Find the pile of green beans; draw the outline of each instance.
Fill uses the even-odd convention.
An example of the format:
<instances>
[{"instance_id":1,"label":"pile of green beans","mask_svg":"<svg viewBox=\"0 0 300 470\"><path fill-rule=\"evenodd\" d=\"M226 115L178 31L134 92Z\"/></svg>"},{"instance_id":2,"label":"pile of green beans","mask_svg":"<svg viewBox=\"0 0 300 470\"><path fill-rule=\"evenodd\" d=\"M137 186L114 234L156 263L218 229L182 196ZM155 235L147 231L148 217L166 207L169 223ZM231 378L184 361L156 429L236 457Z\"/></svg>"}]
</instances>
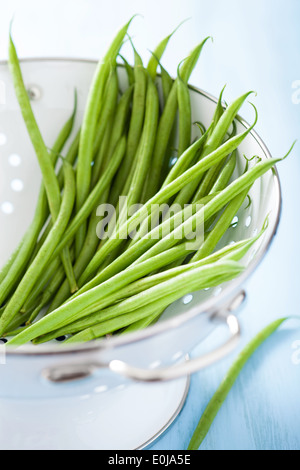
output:
<instances>
[{"instance_id":1,"label":"pile of green beans","mask_svg":"<svg viewBox=\"0 0 300 470\"><path fill-rule=\"evenodd\" d=\"M199 123L199 136L192 142L193 128L191 98L188 82L208 38L204 39L178 66L176 79L172 79L160 62L174 32L161 41L152 54L146 67L133 44L134 62L132 67L120 51L127 38L131 19L116 35L104 58L100 61L91 84L81 126L74 139L65 150L73 128L76 111L76 99L73 113L60 132L51 150L46 146L32 110L24 82L16 50L11 37L9 43L9 64L16 94L41 170L43 181L34 218L20 245L0 272L0 335L9 337L8 345L19 346L31 341L36 345L66 335L65 343L89 341L110 334L121 334L147 327L157 321L168 306L190 292L217 286L238 276L244 269L241 260L266 229L266 223L258 235L218 249L218 244L231 225L235 215L245 207L248 193L255 181L282 159L272 159L245 164L245 173L233 179L238 157L238 148L257 123L257 111L252 127L237 135L235 122L238 112L252 92L245 93L226 107L222 101L224 88L221 93L211 124L207 130ZM122 91L119 82L119 58L123 61L129 84ZM111 218L97 212L100 205L116 208ZM203 226L203 237L190 242L189 235L196 232ZM174 214L171 209L161 212L162 205L169 207L174 203L178 209ZM125 196L128 207L120 203ZM63 165L57 165L59 155ZM131 214L126 208L136 208ZM187 205L190 211L186 217Z\"/></svg>"}]
</instances>

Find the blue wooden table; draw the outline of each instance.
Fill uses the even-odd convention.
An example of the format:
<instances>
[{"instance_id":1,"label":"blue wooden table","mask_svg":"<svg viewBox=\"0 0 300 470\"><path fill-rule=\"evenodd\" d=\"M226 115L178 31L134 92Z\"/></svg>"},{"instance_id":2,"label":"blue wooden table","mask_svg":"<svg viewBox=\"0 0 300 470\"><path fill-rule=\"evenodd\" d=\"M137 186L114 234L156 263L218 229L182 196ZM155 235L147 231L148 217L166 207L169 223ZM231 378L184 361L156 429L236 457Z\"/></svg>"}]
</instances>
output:
<instances>
[{"instance_id":1,"label":"blue wooden table","mask_svg":"<svg viewBox=\"0 0 300 470\"><path fill-rule=\"evenodd\" d=\"M14 36L22 56L67 56L100 58L115 30L133 14L139 11L145 19L137 18L132 26L132 32L144 58L149 56L146 48L152 48L178 24L185 18L191 18L174 36L163 61L166 68L175 76L178 60L185 57L194 45L208 35L213 35L214 43L207 44L198 66L191 79L191 83L217 96L226 82L225 100L229 101L248 90L256 90L258 94L254 100L259 112L257 130L274 156L283 156L294 140L300 137L300 0L254 0L248 1L224 0L163 0L152 2L144 0L112 0L108 3L94 0L78 1L63 1L13 0L2 4L0 23L0 58L7 58L7 31L10 18L15 11ZM245 368L217 417L201 449L300 449L300 328L291 323L273 336L255 355ZM300 245L299 241L300 163L300 142L291 157L279 166L283 195L283 212L279 231L270 251L247 285L248 301L240 315L243 333L240 349L260 330L274 319L288 315L300 315ZM177 420L161 438L152 445L151 449L185 449L201 414L239 350L217 365L194 376L185 406ZM253 115L252 107L246 105L240 113L250 121ZM60 34L53 34L53 23Z\"/></svg>"}]
</instances>

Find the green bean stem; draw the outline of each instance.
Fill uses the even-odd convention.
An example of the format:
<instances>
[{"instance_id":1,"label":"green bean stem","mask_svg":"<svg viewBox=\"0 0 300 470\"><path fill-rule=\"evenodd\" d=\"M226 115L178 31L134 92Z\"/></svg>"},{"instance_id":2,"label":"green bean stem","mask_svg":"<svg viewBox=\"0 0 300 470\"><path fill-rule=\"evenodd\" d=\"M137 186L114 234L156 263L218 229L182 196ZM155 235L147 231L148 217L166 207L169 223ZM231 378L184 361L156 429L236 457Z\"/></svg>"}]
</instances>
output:
<instances>
[{"instance_id":1,"label":"green bean stem","mask_svg":"<svg viewBox=\"0 0 300 470\"><path fill-rule=\"evenodd\" d=\"M198 450L208 433L216 416L226 399L230 391L247 363L259 348L284 322L288 320L288 318L283 318L278 320L277 320L269 325L264 329L245 347L227 373L218 389L208 404L196 428L188 446L188 450Z\"/></svg>"}]
</instances>

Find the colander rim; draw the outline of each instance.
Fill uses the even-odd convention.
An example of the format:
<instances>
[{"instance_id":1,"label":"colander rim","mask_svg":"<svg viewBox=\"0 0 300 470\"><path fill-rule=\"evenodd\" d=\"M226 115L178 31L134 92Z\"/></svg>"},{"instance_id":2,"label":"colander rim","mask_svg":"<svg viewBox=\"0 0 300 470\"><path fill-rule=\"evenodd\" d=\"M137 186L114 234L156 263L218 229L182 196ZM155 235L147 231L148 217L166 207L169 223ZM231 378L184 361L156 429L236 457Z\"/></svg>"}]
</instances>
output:
<instances>
[{"instance_id":1,"label":"colander rim","mask_svg":"<svg viewBox=\"0 0 300 470\"><path fill-rule=\"evenodd\" d=\"M276 234L280 220L282 205L282 195L280 179L277 169L275 165L274 180L274 185L278 197L274 204L276 211L273 226L269 228L269 234L265 238L256 256L242 274L228 283L217 298L211 298L192 307L188 308L185 312L180 314L173 318L168 319L140 331L121 336L95 340L89 343L74 346L74 345L53 344L45 346L40 346L26 345L15 349L11 348L6 348L6 354L16 356L39 356L43 355L50 356L54 355L79 354L109 349L113 349L142 341L179 327L200 314L211 314L219 310L229 297L233 297L234 293L241 289L244 283L256 269L266 254ZM28 57L20 59L21 63L55 62L97 64L97 60L84 58L44 57ZM272 158L271 154L267 146L255 130L251 130L250 134L256 141L267 158ZM193 85L189 85L190 89L216 104L219 100L208 92ZM250 126L249 123L238 114L237 119L247 130ZM8 60L0 60L0 66L8 66ZM123 68L124 64L117 64Z\"/></svg>"}]
</instances>

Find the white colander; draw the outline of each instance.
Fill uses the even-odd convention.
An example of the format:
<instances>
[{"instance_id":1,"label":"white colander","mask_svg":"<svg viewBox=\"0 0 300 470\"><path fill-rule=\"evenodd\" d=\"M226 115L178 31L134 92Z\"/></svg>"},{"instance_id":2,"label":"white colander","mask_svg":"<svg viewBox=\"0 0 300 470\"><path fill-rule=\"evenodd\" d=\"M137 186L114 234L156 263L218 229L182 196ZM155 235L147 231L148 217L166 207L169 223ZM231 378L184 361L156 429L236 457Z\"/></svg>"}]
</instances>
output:
<instances>
[{"instance_id":1,"label":"white colander","mask_svg":"<svg viewBox=\"0 0 300 470\"><path fill-rule=\"evenodd\" d=\"M252 248L244 260L247 268L240 277L220 287L189 295L170 306L157 324L143 331L125 336L105 339L86 345L64 349L56 342L40 347L26 346L14 351L6 351L6 365L0 365L1 386L0 391L0 446L11 448L59 448L109 448L109 443L101 441L100 432L94 421L87 421L87 408L98 414L104 423L103 393L110 393L110 403L113 403L113 393L134 381L149 382L169 380L185 376L211 364L225 355L235 345L240 333L238 321L232 312L238 307L244 298L243 286L264 255L276 231L280 216L281 198L278 175L269 171L251 188L252 205L242 207L235 221L236 225L228 230L221 243L225 244L249 237L261 230L265 218L269 213L269 225L264 235ZM34 211L41 179L41 175L15 96L7 64L0 63L0 266L4 263L20 240L31 221ZM22 60L22 69L27 88L31 95L33 108L47 146L51 147L59 130L70 114L73 106L74 88L78 91L78 109L74 136L82 119L88 90L96 65L94 61L51 59ZM223 345L201 358L184 360L185 356L215 329L221 320L229 329ZM201 121L206 127L210 124L217 101L206 93L191 87L193 120ZM249 157L259 155L262 159L271 158L268 150L256 133L252 131L240 147L240 164L236 171L241 173L245 164L242 155ZM18 436L10 439L3 426L7 418L10 422L15 409L18 416ZM28 442L28 404L35 404L35 431L31 431L37 437ZM146 433L140 439L128 444L125 438L111 445L116 448L137 447L151 437ZM72 424L63 426L53 423L53 415L62 411ZM93 438L83 444L83 428L89 433L95 426L100 439ZM37 440L41 434L39 423L45 433L49 426L53 430L44 442ZM121 67L119 71L121 88L125 86L126 74ZM238 123L239 132L249 127L241 118ZM178 382L182 390L186 389L185 381ZM42 408L44 414L42 423L39 418Z\"/></svg>"}]
</instances>

